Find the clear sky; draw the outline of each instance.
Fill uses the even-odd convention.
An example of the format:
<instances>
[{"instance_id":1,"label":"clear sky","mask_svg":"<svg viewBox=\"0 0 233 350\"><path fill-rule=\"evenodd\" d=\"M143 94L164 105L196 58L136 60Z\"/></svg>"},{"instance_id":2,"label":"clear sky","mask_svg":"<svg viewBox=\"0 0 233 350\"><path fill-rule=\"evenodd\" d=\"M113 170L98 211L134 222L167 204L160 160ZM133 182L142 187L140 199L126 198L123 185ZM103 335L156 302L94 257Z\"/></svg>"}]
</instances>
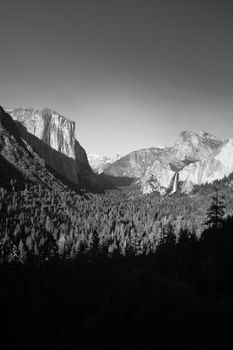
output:
<instances>
[{"instance_id":1,"label":"clear sky","mask_svg":"<svg viewBox=\"0 0 233 350\"><path fill-rule=\"evenodd\" d=\"M125 153L138 149L159 145L172 145L182 130L207 131L221 137L233 136L233 1L177 0L45 0L1 0L0 39L0 104L7 107L50 107L71 119L76 121L76 136L88 153L112 155L118 152Z\"/></svg>"}]
</instances>

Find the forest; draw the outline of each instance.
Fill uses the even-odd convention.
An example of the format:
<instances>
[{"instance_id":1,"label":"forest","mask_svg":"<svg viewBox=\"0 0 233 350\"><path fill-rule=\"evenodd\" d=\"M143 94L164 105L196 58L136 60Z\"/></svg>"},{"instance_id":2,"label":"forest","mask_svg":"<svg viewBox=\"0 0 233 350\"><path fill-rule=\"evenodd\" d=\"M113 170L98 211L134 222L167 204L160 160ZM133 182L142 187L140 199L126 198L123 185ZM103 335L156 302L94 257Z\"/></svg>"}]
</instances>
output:
<instances>
[{"instance_id":1,"label":"forest","mask_svg":"<svg viewBox=\"0 0 233 350\"><path fill-rule=\"evenodd\" d=\"M14 263L24 263L29 260L39 263L58 257L62 259L75 259L80 253L89 252L92 248L93 242L98 242L98 249L103 251L109 256L116 253L125 255L130 251L137 255L144 254L155 251L161 238L167 230L172 228L177 238L181 230L187 230L199 237L205 228L206 212L211 203L213 194L216 188L224 198L225 208L225 218L233 214L233 193L231 185L233 176L213 184L198 186L191 195L179 193L169 196L162 196L155 194L143 196L131 191L110 191L104 194L78 193L66 187L56 186L51 182L52 186L46 186L43 182L39 183L29 182L22 188L15 179L10 181L10 187L0 189L0 260L1 264ZM51 179L47 177L47 183Z\"/></svg>"},{"instance_id":2,"label":"forest","mask_svg":"<svg viewBox=\"0 0 233 350\"><path fill-rule=\"evenodd\" d=\"M229 349L229 342L233 343L232 322L233 302L233 230L231 178L197 188L191 195L179 194L163 197L156 195L140 196L131 191L111 191L103 195L79 194L72 190L59 191L29 182L22 189L13 179L8 188L0 188L0 226L1 238L0 245L1 315L4 322L1 337L10 347L37 349L55 347L59 349L87 349L93 347L125 349L134 348L146 349L179 347L179 349Z\"/></svg>"}]
</instances>

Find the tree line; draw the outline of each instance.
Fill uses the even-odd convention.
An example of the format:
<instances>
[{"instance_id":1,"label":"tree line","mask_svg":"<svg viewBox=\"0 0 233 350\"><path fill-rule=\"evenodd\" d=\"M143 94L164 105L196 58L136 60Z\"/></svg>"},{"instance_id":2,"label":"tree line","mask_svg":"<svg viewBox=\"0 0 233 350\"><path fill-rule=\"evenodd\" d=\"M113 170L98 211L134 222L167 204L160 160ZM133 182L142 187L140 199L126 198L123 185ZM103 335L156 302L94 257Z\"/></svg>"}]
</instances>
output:
<instances>
[{"instance_id":1,"label":"tree line","mask_svg":"<svg viewBox=\"0 0 233 350\"><path fill-rule=\"evenodd\" d=\"M102 195L81 195L71 190L47 187L37 183L28 182L24 189L17 188L16 180L12 180L8 189L0 188L0 263L23 263L34 260L38 263L56 258L65 259L75 259L82 254L92 255L95 250L108 256L119 254L123 255L132 254L136 255L153 253L167 234L172 232L174 241L185 232L189 232L194 236L199 237L205 226L215 220L222 220L225 213L229 207L229 202L232 198L224 198L225 206L219 198L210 206L212 195L211 191L207 196L199 195L188 196L183 194L172 196L163 197L155 195L132 197L132 192L112 191ZM217 209L217 214L212 212Z\"/></svg>"}]
</instances>

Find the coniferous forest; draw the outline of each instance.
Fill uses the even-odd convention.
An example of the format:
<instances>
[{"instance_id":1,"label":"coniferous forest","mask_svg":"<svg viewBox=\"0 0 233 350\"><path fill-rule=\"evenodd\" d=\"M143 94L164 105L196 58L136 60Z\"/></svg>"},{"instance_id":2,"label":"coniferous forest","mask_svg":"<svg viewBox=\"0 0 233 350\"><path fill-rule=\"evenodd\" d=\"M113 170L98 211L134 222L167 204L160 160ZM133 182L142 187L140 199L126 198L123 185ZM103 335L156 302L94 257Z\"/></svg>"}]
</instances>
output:
<instances>
[{"instance_id":1,"label":"coniferous forest","mask_svg":"<svg viewBox=\"0 0 233 350\"><path fill-rule=\"evenodd\" d=\"M158 195L140 196L131 191L111 191L102 195L80 194L67 189L63 192L28 182L23 188L13 178L9 186L0 190L0 219L1 237L0 246L1 314L4 324L1 341L6 340L10 347L19 348L42 349L53 346L60 349L115 348L119 349L140 348L146 349L178 347L182 349L228 349L229 343L233 343L232 327L233 293L233 218L231 214L231 177L210 185L206 185L195 189L192 195L179 194L162 197Z\"/></svg>"}]
</instances>

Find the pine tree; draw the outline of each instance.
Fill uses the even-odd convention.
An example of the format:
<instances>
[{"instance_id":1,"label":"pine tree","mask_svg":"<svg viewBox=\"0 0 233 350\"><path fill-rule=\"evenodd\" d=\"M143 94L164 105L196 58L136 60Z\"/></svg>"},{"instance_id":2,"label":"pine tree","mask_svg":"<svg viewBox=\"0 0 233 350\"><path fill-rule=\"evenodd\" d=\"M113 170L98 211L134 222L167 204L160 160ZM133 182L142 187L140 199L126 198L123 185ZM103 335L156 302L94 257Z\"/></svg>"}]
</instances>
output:
<instances>
[{"instance_id":1,"label":"pine tree","mask_svg":"<svg viewBox=\"0 0 233 350\"><path fill-rule=\"evenodd\" d=\"M173 226L169 223L169 224L162 227L162 229L159 240L158 245L167 246L175 246L176 242L176 237L175 235Z\"/></svg>"},{"instance_id":2,"label":"pine tree","mask_svg":"<svg viewBox=\"0 0 233 350\"><path fill-rule=\"evenodd\" d=\"M95 229L93 233L92 232L91 244L90 251L91 249L91 254L94 255L98 255L100 246L100 241L98 233Z\"/></svg>"},{"instance_id":3,"label":"pine tree","mask_svg":"<svg viewBox=\"0 0 233 350\"><path fill-rule=\"evenodd\" d=\"M23 263L26 261L27 255L24 245L23 241L21 240L23 239L20 239L19 246L18 248L19 252L20 261Z\"/></svg>"},{"instance_id":4,"label":"pine tree","mask_svg":"<svg viewBox=\"0 0 233 350\"><path fill-rule=\"evenodd\" d=\"M217 227L221 225L222 225L223 221L224 213L225 215L225 210L224 197L219 195L219 192L217 188L215 196L212 197L212 202L208 210L207 211L207 220L204 225L208 225L213 227Z\"/></svg>"}]
</instances>

